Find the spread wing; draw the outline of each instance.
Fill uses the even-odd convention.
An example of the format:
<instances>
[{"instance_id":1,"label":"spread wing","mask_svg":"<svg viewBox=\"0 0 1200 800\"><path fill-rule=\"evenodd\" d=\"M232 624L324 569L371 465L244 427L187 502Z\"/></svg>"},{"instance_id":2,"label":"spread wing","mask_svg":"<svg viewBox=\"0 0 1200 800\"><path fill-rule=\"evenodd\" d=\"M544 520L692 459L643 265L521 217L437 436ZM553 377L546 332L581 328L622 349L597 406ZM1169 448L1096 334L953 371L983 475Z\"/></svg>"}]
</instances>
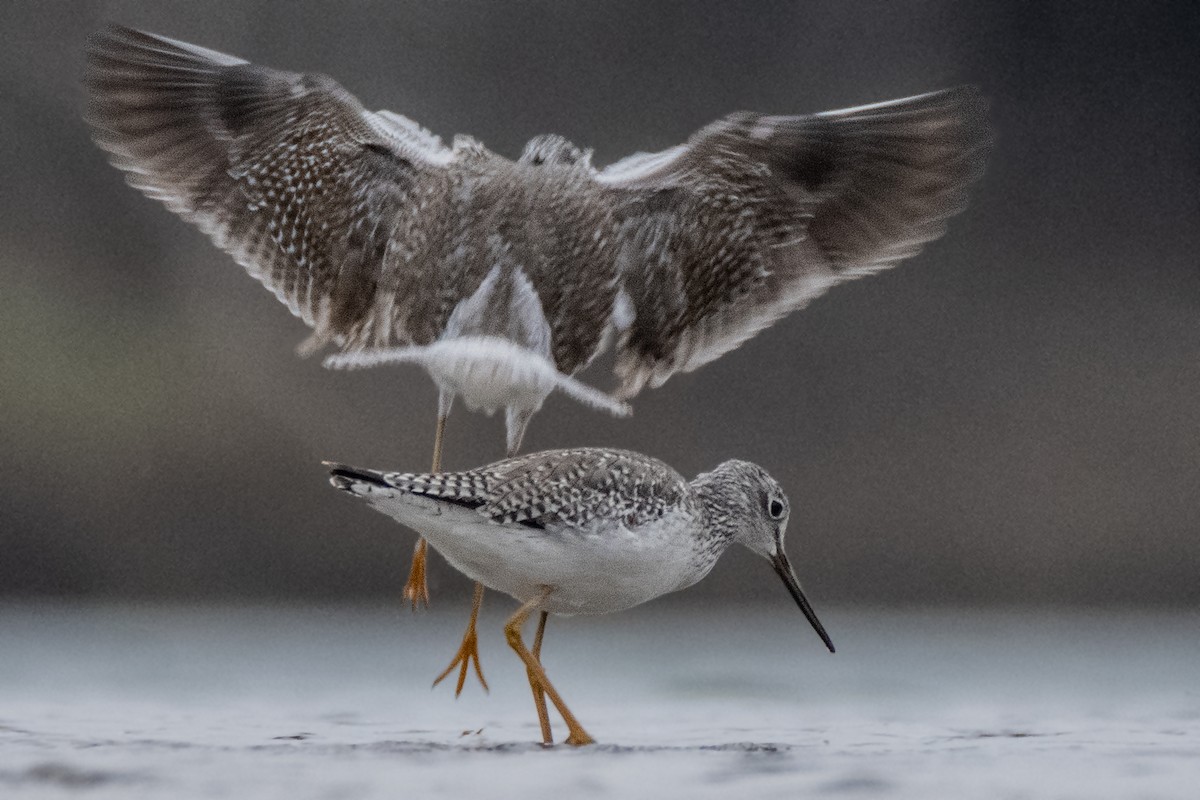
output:
<instances>
[{"instance_id":1,"label":"spread wing","mask_svg":"<svg viewBox=\"0 0 1200 800\"><path fill-rule=\"evenodd\" d=\"M316 331L317 340L386 344L394 334L402 341L409 338L394 305L410 279L395 230L447 192L449 166L456 154L414 123L389 112L372 113L329 77L270 70L208 49L117 26L91 37L86 81L89 98L87 115L95 138L132 185L202 229Z\"/></svg>"},{"instance_id":2,"label":"spread wing","mask_svg":"<svg viewBox=\"0 0 1200 800\"><path fill-rule=\"evenodd\" d=\"M631 527L649 522L692 501L687 482L674 470L662 462L634 452L593 448L538 452L509 459L466 472L426 474L387 473L379 476L388 486L473 508L499 523L521 523L537 528L553 524L580 528L597 519L617 520Z\"/></svg>"},{"instance_id":3,"label":"spread wing","mask_svg":"<svg viewBox=\"0 0 1200 800\"><path fill-rule=\"evenodd\" d=\"M622 264L625 296L632 318L619 340L616 367L623 397L633 396L646 384L657 387L676 372L696 369L735 347L788 312L801 307L837 283L894 266L943 234L948 219L965 208L967 187L980 176L989 142L985 102L973 88L965 87L880 104L807 116L771 116L737 113L701 129L688 143L657 154L632 156L605 169L597 180L626 197L617 199L624 211Z\"/></svg>"}]
</instances>

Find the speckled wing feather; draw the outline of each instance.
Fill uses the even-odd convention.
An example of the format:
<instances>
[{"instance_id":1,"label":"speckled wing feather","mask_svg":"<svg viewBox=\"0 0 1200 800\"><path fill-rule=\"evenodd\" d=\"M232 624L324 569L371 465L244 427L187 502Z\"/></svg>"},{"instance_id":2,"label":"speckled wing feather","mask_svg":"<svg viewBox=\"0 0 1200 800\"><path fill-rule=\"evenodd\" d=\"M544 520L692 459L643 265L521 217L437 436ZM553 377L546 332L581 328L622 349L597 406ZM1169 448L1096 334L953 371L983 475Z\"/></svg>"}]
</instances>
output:
<instances>
[{"instance_id":1,"label":"speckled wing feather","mask_svg":"<svg viewBox=\"0 0 1200 800\"><path fill-rule=\"evenodd\" d=\"M631 527L659 518L666 512L694 502L686 480L665 463L630 451L591 448L540 452L505 460L470 471L432 474L387 473L381 476L386 483L404 491L448 500L477 509L486 516L500 523L525 523L540 527L555 524L581 528L597 519L618 520Z\"/></svg>"},{"instance_id":2,"label":"speckled wing feather","mask_svg":"<svg viewBox=\"0 0 1200 800\"><path fill-rule=\"evenodd\" d=\"M616 369L625 398L647 385L659 386L675 372L693 370L721 355L837 283L893 266L945 232L946 221L965 207L967 187L980 176L989 138L983 99L969 86L876 105L806 116L731 115L697 132L687 144L658 154L634 156L611 166L597 176L600 183L621 194L624 213L622 267L633 320L618 343Z\"/></svg>"},{"instance_id":3,"label":"speckled wing feather","mask_svg":"<svg viewBox=\"0 0 1200 800\"><path fill-rule=\"evenodd\" d=\"M404 284L415 279L394 233L418 209L428 209L447 193L447 168L454 155L434 137L397 114L368 112L331 78L266 69L211 50L116 26L91 37L86 81L89 97L87 116L97 140L131 184L202 229L316 331L317 339L378 346L410 338L402 323L410 314L394 308L397 298L411 297Z\"/></svg>"}]
</instances>

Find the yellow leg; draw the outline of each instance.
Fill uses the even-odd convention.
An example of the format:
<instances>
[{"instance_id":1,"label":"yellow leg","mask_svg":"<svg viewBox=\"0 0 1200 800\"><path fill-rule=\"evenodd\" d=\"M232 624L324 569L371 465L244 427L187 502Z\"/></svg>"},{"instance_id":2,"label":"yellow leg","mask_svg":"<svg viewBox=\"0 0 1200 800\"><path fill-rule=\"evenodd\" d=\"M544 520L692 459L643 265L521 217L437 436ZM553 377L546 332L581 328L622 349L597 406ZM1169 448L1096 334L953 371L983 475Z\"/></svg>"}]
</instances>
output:
<instances>
[{"instance_id":1,"label":"yellow leg","mask_svg":"<svg viewBox=\"0 0 1200 800\"><path fill-rule=\"evenodd\" d=\"M419 603L428 608L429 604L429 596L426 577L427 543L422 537L415 546L414 555L409 578L403 589L403 597L412 603L412 609L416 611ZM437 422L431 471L435 473L440 471L443 439L447 415L439 414Z\"/></svg>"},{"instance_id":2,"label":"yellow leg","mask_svg":"<svg viewBox=\"0 0 1200 800\"><path fill-rule=\"evenodd\" d=\"M418 609L418 604L423 604L427 609L429 605L429 597L426 578L427 543L422 537L415 546L413 560L408 580L403 589L403 598L411 602L413 612Z\"/></svg>"},{"instance_id":3,"label":"yellow leg","mask_svg":"<svg viewBox=\"0 0 1200 800\"><path fill-rule=\"evenodd\" d=\"M436 473L441 471L441 461L445 428L447 416L443 414L439 414L437 421L431 472Z\"/></svg>"},{"instance_id":4,"label":"yellow leg","mask_svg":"<svg viewBox=\"0 0 1200 800\"><path fill-rule=\"evenodd\" d=\"M546 587L540 595L523 604L505 625L506 640L525 664L530 677L531 685L541 689L562 716L568 728L567 744L578 746L596 743L594 739L586 732L566 706L561 697L548 679L539 661L526 647L521 637L521 629L531 613L540 607L552 590Z\"/></svg>"},{"instance_id":5,"label":"yellow leg","mask_svg":"<svg viewBox=\"0 0 1200 800\"><path fill-rule=\"evenodd\" d=\"M549 745L553 743L544 689L536 682L532 672L527 672L535 703L544 744ZM532 650L533 655L540 665L540 655L548 613L541 612Z\"/></svg>"},{"instance_id":6,"label":"yellow leg","mask_svg":"<svg viewBox=\"0 0 1200 800\"><path fill-rule=\"evenodd\" d=\"M473 663L476 674L485 691L490 690L482 672L478 654L476 627L477 620L485 588L482 583L476 583L470 620L458 652L450 664L434 681L432 685L436 686L453 671L456 666L460 668L455 693L456 698L461 694L470 667Z\"/></svg>"}]
</instances>

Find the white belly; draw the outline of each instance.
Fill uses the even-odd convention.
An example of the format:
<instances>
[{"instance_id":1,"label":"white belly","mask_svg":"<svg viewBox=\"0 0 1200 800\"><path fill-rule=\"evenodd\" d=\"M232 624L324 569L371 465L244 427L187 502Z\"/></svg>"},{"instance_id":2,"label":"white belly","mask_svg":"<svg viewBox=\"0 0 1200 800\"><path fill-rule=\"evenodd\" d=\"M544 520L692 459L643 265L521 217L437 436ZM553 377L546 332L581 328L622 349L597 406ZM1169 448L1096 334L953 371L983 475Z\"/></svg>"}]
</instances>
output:
<instances>
[{"instance_id":1,"label":"white belly","mask_svg":"<svg viewBox=\"0 0 1200 800\"><path fill-rule=\"evenodd\" d=\"M437 383L462 399L469 409L490 412L508 407L537 411L555 386L555 368L544 358L511 342L493 337L463 337L435 342L425 347L428 357L423 364Z\"/></svg>"},{"instance_id":2,"label":"white belly","mask_svg":"<svg viewBox=\"0 0 1200 800\"><path fill-rule=\"evenodd\" d=\"M387 506L387 512L426 537L452 566L493 590L503 592L522 602L538 597L546 586L553 589L542 609L558 614L603 614L627 609L666 593L692 585L710 570L712 562L699 567L688 531L688 520L679 515L631 530L620 527L591 532L571 530L550 531L520 526L502 526L469 509L441 506L438 514L430 517L427 506L418 513L406 512L405 506L425 505L431 501L408 497Z\"/></svg>"}]
</instances>

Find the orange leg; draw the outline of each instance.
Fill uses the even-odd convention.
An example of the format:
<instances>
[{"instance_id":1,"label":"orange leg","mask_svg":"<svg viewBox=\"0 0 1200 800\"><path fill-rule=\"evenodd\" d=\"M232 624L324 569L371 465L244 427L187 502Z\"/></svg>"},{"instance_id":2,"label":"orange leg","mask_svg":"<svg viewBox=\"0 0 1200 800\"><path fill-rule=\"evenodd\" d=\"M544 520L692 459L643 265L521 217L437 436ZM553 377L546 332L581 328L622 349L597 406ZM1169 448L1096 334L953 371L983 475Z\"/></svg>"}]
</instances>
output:
<instances>
[{"instance_id":1,"label":"orange leg","mask_svg":"<svg viewBox=\"0 0 1200 800\"><path fill-rule=\"evenodd\" d=\"M427 541L422 537L415 546L414 555L409 578L403 589L403 597L412 603L412 609L416 611L419 603L428 608L429 604L429 596L426 577ZM440 471L443 440L447 415L439 413L436 430L431 472L436 473Z\"/></svg>"},{"instance_id":2,"label":"orange leg","mask_svg":"<svg viewBox=\"0 0 1200 800\"><path fill-rule=\"evenodd\" d=\"M485 691L490 690L482 672L478 654L476 624L484 592L484 586L480 583L476 583L470 620L458 652L450 664L435 680L432 685L436 686L453 671L456 666L460 668L455 693L457 699L464 687L469 669L473 663L476 674Z\"/></svg>"},{"instance_id":3,"label":"orange leg","mask_svg":"<svg viewBox=\"0 0 1200 800\"><path fill-rule=\"evenodd\" d=\"M523 604L505 625L506 640L525 664L535 695L539 690L544 693L562 716L568 728L567 744L575 746L594 744L595 740L587 733L566 706L558 692L550 682L537 657L527 649L521 637L521 628L532 612L539 609L551 592L552 588L546 587L540 595ZM544 735L548 727L547 722L543 728Z\"/></svg>"},{"instance_id":4,"label":"orange leg","mask_svg":"<svg viewBox=\"0 0 1200 800\"><path fill-rule=\"evenodd\" d=\"M413 560L408 580L403 589L403 599L410 601L414 612L418 609L418 605L423 604L427 609L429 605L429 597L426 578L427 543L422 537L415 546Z\"/></svg>"},{"instance_id":5,"label":"orange leg","mask_svg":"<svg viewBox=\"0 0 1200 800\"><path fill-rule=\"evenodd\" d=\"M544 689L536 682L533 674L527 670L528 677L533 695L544 744L549 745L553 743L552 735L546 703ZM540 663L540 653L546 625L548 618L548 612L541 612L532 650L533 657Z\"/></svg>"}]
</instances>

